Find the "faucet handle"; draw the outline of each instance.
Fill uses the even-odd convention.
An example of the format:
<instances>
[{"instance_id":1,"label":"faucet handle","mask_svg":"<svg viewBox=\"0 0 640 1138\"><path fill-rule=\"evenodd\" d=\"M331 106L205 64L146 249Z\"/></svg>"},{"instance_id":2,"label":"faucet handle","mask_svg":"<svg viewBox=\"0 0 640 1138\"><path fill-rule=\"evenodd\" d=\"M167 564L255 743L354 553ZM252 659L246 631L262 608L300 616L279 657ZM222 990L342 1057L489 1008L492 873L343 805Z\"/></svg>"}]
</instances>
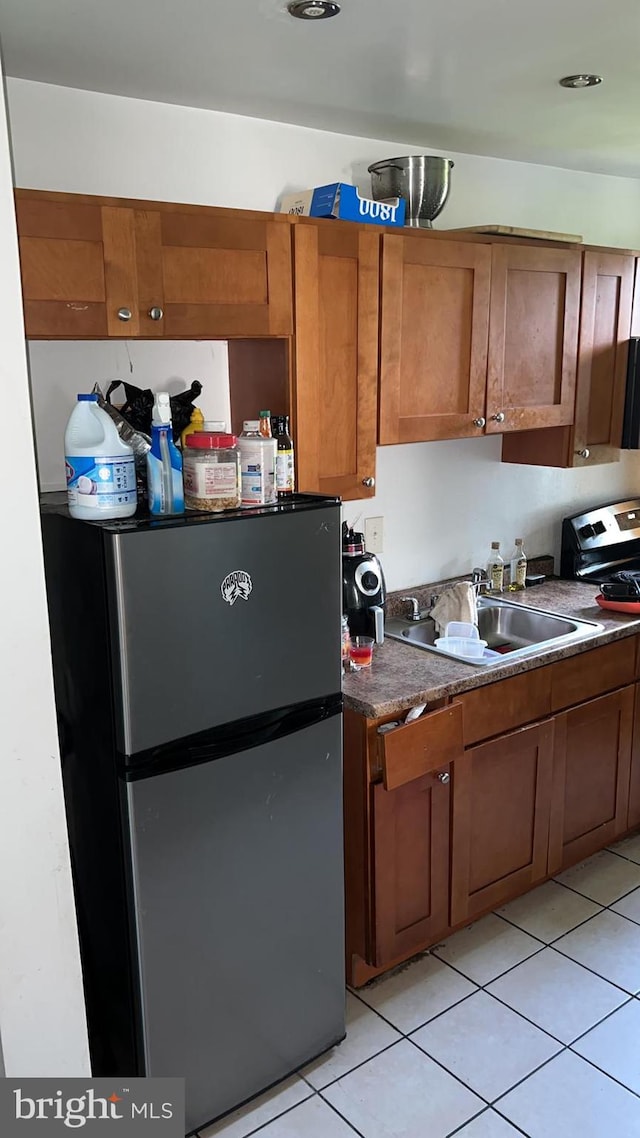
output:
<instances>
[{"instance_id":1,"label":"faucet handle","mask_svg":"<svg viewBox=\"0 0 640 1138\"><path fill-rule=\"evenodd\" d=\"M408 615L408 619L412 621L420 621L420 609L418 599L414 596L403 596L399 599L407 602L412 606Z\"/></svg>"}]
</instances>

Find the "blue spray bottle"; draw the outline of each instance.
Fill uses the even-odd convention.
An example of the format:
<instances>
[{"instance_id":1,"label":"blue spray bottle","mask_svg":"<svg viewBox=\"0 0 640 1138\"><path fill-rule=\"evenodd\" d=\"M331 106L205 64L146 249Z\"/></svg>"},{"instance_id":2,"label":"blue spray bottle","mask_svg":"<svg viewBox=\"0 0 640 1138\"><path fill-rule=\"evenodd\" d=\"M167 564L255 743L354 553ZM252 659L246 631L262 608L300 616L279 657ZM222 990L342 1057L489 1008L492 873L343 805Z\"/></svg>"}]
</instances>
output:
<instances>
[{"instance_id":1,"label":"blue spray bottle","mask_svg":"<svg viewBox=\"0 0 640 1138\"><path fill-rule=\"evenodd\" d=\"M171 420L170 399L168 392L158 392L155 399L152 418L152 436L151 449L147 456L149 511L155 515L175 514L184 512L184 498L182 468L182 456L173 441Z\"/></svg>"}]
</instances>

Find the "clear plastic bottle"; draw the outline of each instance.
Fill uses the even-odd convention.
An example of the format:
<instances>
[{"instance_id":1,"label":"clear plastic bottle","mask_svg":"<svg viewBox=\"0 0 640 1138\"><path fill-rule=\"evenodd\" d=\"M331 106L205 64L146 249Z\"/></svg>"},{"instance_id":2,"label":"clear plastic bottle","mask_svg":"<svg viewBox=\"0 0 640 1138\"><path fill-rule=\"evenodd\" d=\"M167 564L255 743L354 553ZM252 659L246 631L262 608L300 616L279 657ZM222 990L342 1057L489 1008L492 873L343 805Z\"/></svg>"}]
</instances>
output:
<instances>
[{"instance_id":1,"label":"clear plastic bottle","mask_svg":"<svg viewBox=\"0 0 640 1138\"><path fill-rule=\"evenodd\" d=\"M527 573L527 558L522 538L516 538L514 551L510 559L510 576L509 591L519 591L524 590L526 586L525 582Z\"/></svg>"},{"instance_id":2,"label":"clear plastic bottle","mask_svg":"<svg viewBox=\"0 0 640 1138\"><path fill-rule=\"evenodd\" d=\"M491 544L490 555L487 562L487 577L491 584L491 589L494 593L503 591L504 585L504 561L500 553L500 543L494 540Z\"/></svg>"},{"instance_id":3,"label":"clear plastic bottle","mask_svg":"<svg viewBox=\"0 0 640 1138\"><path fill-rule=\"evenodd\" d=\"M132 448L121 439L113 419L99 407L97 394L78 394L77 403L69 419L64 437L66 475L69 510L72 517L93 521L129 517L135 513L137 502L135 461Z\"/></svg>"},{"instance_id":4,"label":"clear plastic bottle","mask_svg":"<svg viewBox=\"0 0 640 1138\"><path fill-rule=\"evenodd\" d=\"M262 438L268 441L270 450L264 449L267 456L265 469L267 488L267 503L274 503L277 501L276 478L276 465L277 445L276 441L273 437L271 426L271 415L270 410L261 410L259 413L259 432Z\"/></svg>"},{"instance_id":5,"label":"clear plastic bottle","mask_svg":"<svg viewBox=\"0 0 640 1138\"><path fill-rule=\"evenodd\" d=\"M238 439L241 469L241 500L243 506L256 506L272 504L275 500L275 481L274 476L275 440L260 435L260 424L258 420L248 420L243 422L243 430Z\"/></svg>"}]
</instances>

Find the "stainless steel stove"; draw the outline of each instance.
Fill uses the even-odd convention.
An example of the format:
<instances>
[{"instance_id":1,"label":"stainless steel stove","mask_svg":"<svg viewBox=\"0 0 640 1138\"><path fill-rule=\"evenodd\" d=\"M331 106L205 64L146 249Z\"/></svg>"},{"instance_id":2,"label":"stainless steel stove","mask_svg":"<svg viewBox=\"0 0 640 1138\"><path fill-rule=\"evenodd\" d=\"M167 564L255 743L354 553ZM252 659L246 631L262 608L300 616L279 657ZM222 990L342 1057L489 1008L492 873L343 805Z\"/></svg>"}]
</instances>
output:
<instances>
[{"instance_id":1,"label":"stainless steel stove","mask_svg":"<svg viewBox=\"0 0 640 1138\"><path fill-rule=\"evenodd\" d=\"M578 579L586 582L601 583L611 581L612 575L623 570L640 570L640 498L601 506L564 520L562 530L561 559L561 577L571 579Z\"/></svg>"}]
</instances>

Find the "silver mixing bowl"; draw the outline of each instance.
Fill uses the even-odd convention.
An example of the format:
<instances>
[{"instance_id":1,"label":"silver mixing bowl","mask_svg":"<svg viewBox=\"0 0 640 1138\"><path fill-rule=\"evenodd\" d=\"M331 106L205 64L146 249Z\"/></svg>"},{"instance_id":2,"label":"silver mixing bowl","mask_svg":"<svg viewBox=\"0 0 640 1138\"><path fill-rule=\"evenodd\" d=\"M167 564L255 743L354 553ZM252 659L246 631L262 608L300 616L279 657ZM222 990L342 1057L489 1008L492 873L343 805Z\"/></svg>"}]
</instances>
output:
<instances>
[{"instance_id":1,"label":"silver mixing bowl","mask_svg":"<svg viewBox=\"0 0 640 1138\"><path fill-rule=\"evenodd\" d=\"M403 197L406 202L406 226L431 228L433 220L439 215L445 204L450 190L450 172L454 165L453 161L438 156L406 156L397 158L392 158L371 164L368 168L371 175L373 199L378 200L394 197Z\"/></svg>"}]
</instances>

